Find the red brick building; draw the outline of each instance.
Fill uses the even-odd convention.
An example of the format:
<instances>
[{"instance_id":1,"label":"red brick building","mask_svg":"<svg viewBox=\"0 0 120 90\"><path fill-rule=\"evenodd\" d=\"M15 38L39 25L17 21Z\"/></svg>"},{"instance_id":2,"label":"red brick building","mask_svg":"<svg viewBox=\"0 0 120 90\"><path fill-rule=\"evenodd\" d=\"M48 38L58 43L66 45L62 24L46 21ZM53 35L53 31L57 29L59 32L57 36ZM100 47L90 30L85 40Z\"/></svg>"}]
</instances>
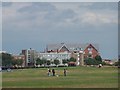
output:
<instances>
[{"instance_id":1,"label":"red brick building","mask_svg":"<svg viewBox=\"0 0 120 90\"><path fill-rule=\"evenodd\" d=\"M96 48L91 44L90 44L85 48L84 53L84 58L91 57L91 58L95 58L95 56L99 55L98 49Z\"/></svg>"}]
</instances>

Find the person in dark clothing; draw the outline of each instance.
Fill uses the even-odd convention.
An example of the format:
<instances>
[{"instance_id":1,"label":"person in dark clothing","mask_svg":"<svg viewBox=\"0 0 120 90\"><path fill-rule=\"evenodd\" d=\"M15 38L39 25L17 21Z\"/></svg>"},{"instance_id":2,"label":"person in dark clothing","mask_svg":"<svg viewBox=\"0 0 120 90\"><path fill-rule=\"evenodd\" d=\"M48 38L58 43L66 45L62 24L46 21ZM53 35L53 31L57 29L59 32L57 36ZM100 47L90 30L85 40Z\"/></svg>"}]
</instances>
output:
<instances>
[{"instance_id":1,"label":"person in dark clothing","mask_svg":"<svg viewBox=\"0 0 120 90\"><path fill-rule=\"evenodd\" d=\"M67 73L65 68L64 71L64 76L66 76L66 72Z\"/></svg>"},{"instance_id":2,"label":"person in dark clothing","mask_svg":"<svg viewBox=\"0 0 120 90\"><path fill-rule=\"evenodd\" d=\"M55 76L55 71L56 70L52 69L53 76Z\"/></svg>"}]
</instances>

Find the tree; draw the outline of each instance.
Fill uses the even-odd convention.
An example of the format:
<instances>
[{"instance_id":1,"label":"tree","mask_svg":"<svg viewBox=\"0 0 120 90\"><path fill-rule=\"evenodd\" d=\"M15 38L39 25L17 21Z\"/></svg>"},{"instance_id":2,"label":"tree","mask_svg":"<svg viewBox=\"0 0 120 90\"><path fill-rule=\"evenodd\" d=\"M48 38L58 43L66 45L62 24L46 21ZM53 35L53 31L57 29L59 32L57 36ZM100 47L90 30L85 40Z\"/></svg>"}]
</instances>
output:
<instances>
[{"instance_id":1,"label":"tree","mask_svg":"<svg viewBox=\"0 0 120 90\"><path fill-rule=\"evenodd\" d=\"M17 60L14 60L13 58L12 63L13 66L17 65Z\"/></svg>"},{"instance_id":2,"label":"tree","mask_svg":"<svg viewBox=\"0 0 120 90\"><path fill-rule=\"evenodd\" d=\"M113 64L116 66L120 66L120 61L118 61Z\"/></svg>"},{"instance_id":3,"label":"tree","mask_svg":"<svg viewBox=\"0 0 120 90\"><path fill-rule=\"evenodd\" d=\"M55 59L54 62L55 65L58 65L60 63L59 60Z\"/></svg>"},{"instance_id":4,"label":"tree","mask_svg":"<svg viewBox=\"0 0 120 90\"><path fill-rule=\"evenodd\" d=\"M50 60L47 60L47 65L50 65L51 64Z\"/></svg>"},{"instance_id":5,"label":"tree","mask_svg":"<svg viewBox=\"0 0 120 90\"><path fill-rule=\"evenodd\" d=\"M22 66L23 62L23 60L21 59L12 59L12 64L13 66L17 65L18 66Z\"/></svg>"},{"instance_id":6,"label":"tree","mask_svg":"<svg viewBox=\"0 0 120 90\"><path fill-rule=\"evenodd\" d=\"M99 62L100 63L102 63L102 59L100 55L96 55L98 56L95 56L95 60Z\"/></svg>"},{"instance_id":7,"label":"tree","mask_svg":"<svg viewBox=\"0 0 120 90\"><path fill-rule=\"evenodd\" d=\"M98 56L95 56L95 58L90 58L90 57L85 59L85 63L88 65L95 65L102 64L106 64L102 62L102 59L100 55L96 55Z\"/></svg>"},{"instance_id":8,"label":"tree","mask_svg":"<svg viewBox=\"0 0 120 90\"><path fill-rule=\"evenodd\" d=\"M69 62L68 61L67 59L63 59L62 62L64 65Z\"/></svg>"},{"instance_id":9,"label":"tree","mask_svg":"<svg viewBox=\"0 0 120 90\"><path fill-rule=\"evenodd\" d=\"M47 64L47 60L44 58L42 58L42 59L44 66Z\"/></svg>"},{"instance_id":10,"label":"tree","mask_svg":"<svg viewBox=\"0 0 120 90\"><path fill-rule=\"evenodd\" d=\"M8 66L6 67L12 66L12 62L13 56L12 58L11 54L6 53L2 53L2 66Z\"/></svg>"},{"instance_id":11,"label":"tree","mask_svg":"<svg viewBox=\"0 0 120 90\"><path fill-rule=\"evenodd\" d=\"M2 66L2 53L0 53L0 66Z\"/></svg>"},{"instance_id":12,"label":"tree","mask_svg":"<svg viewBox=\"0 0 120 90\"><path fill-rule=\"evenodd\" d=\"M85 64L88 65L98 65L99 64L95 59L91 58L87 58L86 60L85 58Z\"/></svg>"},{"instance_id":13,"label":"tree","mask_svg":"<svg viewBox=\"0 0 120 90\"><path fill-rule=\"evenodd\" d=\"M20 59L15 60L17 61L17 65L22 66L23 62L23 61L24 60Z\"/></svg>"},{"instance_id":14,"label":"tree","mask_svg":"<svg viewBox=\"0 0 120 90\"><path fill-rule=\"evenodd\" d=\"M37 57L36 64L37 65L42 65L43 64L43 60L42 60L38 58Z\"/></svg>"},{"instance_id":15,"label":"tree","mask_svg":"<svg viewBox=\"0 0 120 90\"><path fill-rule=\"evenodd\" d=\"M69 62L76 62L76 59L73 57L72 56L69 60Z\"/></svg>"}]
</instances>

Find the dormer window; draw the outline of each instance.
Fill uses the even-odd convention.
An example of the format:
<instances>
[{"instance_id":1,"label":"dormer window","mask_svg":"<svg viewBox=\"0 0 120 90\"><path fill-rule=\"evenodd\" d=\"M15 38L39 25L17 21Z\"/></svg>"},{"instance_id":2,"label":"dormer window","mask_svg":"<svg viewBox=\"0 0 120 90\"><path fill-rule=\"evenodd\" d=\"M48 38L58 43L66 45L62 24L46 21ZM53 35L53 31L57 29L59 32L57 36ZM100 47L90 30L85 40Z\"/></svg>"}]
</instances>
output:
<instances>
[{"instance_id":1,"label":"dormer window","mask_svg":"<svg viewBox=\"0 0 120 90\"><path fill-rule=\"evenodd\" d=\"M84 49L80 48L78 49L82 50Z\"/></svg>"}]
</instances>

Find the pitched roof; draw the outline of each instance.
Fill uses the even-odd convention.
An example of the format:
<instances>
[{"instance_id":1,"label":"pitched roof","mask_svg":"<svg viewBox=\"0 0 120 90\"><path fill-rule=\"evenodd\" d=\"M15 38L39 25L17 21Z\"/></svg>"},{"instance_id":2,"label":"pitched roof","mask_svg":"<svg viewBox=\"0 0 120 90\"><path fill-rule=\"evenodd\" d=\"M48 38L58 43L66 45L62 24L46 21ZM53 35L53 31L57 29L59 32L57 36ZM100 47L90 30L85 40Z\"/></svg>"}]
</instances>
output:
<instances>
[{"instance_id":1,"label":"pitched roof","mask_svg":"<svg viewBox=\"0 0 120 90\"><path fill-rule=\"evenodd\" d=\"M94 44L89 43L83 44L75 44L71 43L73 44L68 43L64 44L66 43L61 43L59 44L48 44L47 47L48 52L49 51L54 50L58 50L65 45L67 47L65 48L69 48L67 49L71 51L76 50L81 50L79 49L85 50L87 46L89 46L91 44L95 49L99 51L99 49L98 44Z\"/></svg>"}]
</instances>

